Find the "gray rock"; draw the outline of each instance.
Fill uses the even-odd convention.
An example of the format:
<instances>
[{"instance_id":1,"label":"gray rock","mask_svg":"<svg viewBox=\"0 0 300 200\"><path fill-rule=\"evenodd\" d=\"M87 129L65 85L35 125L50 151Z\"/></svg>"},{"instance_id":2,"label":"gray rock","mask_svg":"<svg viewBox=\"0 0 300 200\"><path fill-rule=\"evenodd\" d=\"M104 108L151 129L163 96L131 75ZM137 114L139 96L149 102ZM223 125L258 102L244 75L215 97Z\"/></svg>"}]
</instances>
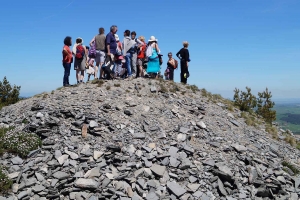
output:
<instances>
[{"instance_id":1,"label":"gray rock","mask_svg":"<svg viewBox=\"0 0 300 200\"><path fill-rule=\"evenodd\" d=\"M32 187L33 192L38 193L44 190L46 188L44 186L40 185L34 185L36 186Z\"/></svg>"},{"instance_id":2,"label":"gray rock","mask_svg":"<svg viewBox=\"0 0 300 200\"><path fill-rule=\"evenodd\" d=\"M91 120L89 124L90 129L91 128L95 128L98 127L98 123L96 121L92 120Z\"/></svg>"},{"instance_id":3,"label":"gray rock","mask_svg":"<svg viewBox=\"0 0 300 200\"><path fill-rule=\"evenodd\" d=\"M242 153L248 150L247 149L245 146L244 146L237 144L232 144L231 146L237 151L240 153Z\"/></svg>"},{"instance_id":4,"label":"gray rock","mask_svg":"<svg viewBox=\"0 0 300 200\"><path fill-rule=\"evenodd\" d=\"M204 122L202 121L198 122L195 124L199 127L203 129L206 129L206 126Z\"/></svg>"},{"instance_id":5,"label":"gray rock","mask_svg":"<svg viewBox=\"0 0 300 200\"><path fill-rule=\"evenodd\" d=\"M19 157L18 156L13 158L12 157L11 161L13 164L18 165L22 164L23 162L23 160Z\"/></svg>"},{"instance_id":6,"label":"gray rock","mask_svg":"<svg viewBox=\"0 0 300 200\"><path fill-rule=\"evenodd\" d=\"M60 180L63 179L70 177L70 175L64 172L58 171L59 172L55 172L53 175L53 177Z\"/></svg>"},{"instance_id":7,"label":"gray rock","mask_svg":"<svg viewBox=\"0 0 300 200\"><path fill-rule=\"evenodd\" d=\"M79 179L75 181L75 186L80 188L87 189L97 189L99 185L100 184L96 181L92 179L87 179L79 178Z\"/></svg>"},{"instance_id":8,"label":"gray rock","mask_svg":"<svg viewBox=\"0 0 300 200\"><path fill-rule=\"evenodd\" d=\"M166 170L166 167L164 166L159 165L155 164L154 165L153 164L151 168L150 168L153 173L158 176L162 177L164 174Z\"/></svg>"},{"instance_id":9,"label":"gray rock","mask_svg":"<svg viewBox=\"0 0 300 200\"><path fill-rule=\"evenodd\" d=\"M227 195L227 193L224 187L223 183L219 178L218 181L218 187L221 194L225 196Z\"/></svg>"},{"instance_id":10,"label":"gray rock","mask_svg":"<svg viewBox=\"0 0 300 200\"><path fill-rule=\"evenodd\" d=\"M167 182L167 188L177 197L179 197L186 193L186 190L177 183L175 182Z\"/></svg>"}]
</instances>

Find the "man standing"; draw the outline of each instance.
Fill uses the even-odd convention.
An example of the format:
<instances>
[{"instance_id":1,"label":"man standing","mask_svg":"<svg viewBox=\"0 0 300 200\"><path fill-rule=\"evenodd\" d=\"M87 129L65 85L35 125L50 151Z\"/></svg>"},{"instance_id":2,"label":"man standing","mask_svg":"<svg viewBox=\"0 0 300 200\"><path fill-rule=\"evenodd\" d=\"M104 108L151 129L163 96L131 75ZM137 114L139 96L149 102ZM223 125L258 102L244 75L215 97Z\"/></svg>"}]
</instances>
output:
<instances>
[{"instance_id":1,"label":"man standing","mask_svg":"<svg viewBox=\"0 0 300 200\"><path fill-rule=\"evenodd\" d=\"M124 37L122 47L123 45L123 56L125 57L126 63L126 67L129 81L130 79L131 81L133 77L132 70L131 66L132 56L133 47L135 42L130 38L130 31L128 30L127 29L124 33Z\"/></svg>"},{"instance_id":2,"label":"man standing","mask_svg":"<svg viewBox=\"0 0 300 200\"><path fill-rule=\"evenodd\" d=\"M137 59L137 46L135 45L132 50L134 51L132 51L131 64L131 68L133 77L136 77L137 69L136 65ZM133 31L131 33L131 38L134 42L136 38L136 33L137 32Z\"/></svg>"},{"instance_id":3,"label":"man standing","mask_svg":"<svg viewBox=\"0 0 300 200\"><path fill-rule=\"evenodd\" d=\"M103 27L99 28L99 34L97 35L91 40L90 45L91 46L95 41L96 51L96 58L95 75L95 79L97 76L98 70L99 64L100 66L100 74L99 78L101 79L103 76L103 71L101 67L103 65L105 57L105 43L106 37L104 33L105 31Z\"/></svg>"},{"instance_id":4,"label":"man standing","mask_svg":"<svg viewBox=\"0 0 300 200\"><path fill-rule=\"evenodd\" d=\"M111 56L112 60L113 62L114 60L114 55L116 54L117 46L117 42L114 35L115 34L117 33L117 27L118 26L115 25L111 26L110 31L106 36L105 44L107 55L107 56Z\"/></svg>"}]
</instances>

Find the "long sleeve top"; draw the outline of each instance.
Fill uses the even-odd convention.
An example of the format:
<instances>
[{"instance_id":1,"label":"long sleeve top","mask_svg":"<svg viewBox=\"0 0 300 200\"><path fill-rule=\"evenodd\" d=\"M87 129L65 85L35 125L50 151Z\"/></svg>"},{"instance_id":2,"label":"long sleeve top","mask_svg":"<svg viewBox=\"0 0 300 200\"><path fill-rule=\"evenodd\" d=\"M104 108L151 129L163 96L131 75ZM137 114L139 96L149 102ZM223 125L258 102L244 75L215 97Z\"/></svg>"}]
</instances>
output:
<instances>
[{"instance_id":1,"label":"long sleeve top","mask_svg":"<svg viewBox=\"0 0 300 200\"><path fill-rule=\"evenodd\" d=\"M189 61L189 53L188 49L183 48L181 49L180 49L178 53L175 55L182 61Z\"/></svg>"}]
</instances>

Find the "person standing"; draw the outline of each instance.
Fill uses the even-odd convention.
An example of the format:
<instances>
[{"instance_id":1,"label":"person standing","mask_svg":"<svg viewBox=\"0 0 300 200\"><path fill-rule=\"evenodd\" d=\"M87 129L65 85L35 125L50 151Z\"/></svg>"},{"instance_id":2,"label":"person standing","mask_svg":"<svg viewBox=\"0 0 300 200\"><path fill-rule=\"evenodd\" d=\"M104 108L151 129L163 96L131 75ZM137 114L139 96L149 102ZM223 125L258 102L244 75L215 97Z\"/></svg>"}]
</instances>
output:
<instances>
[{"instance_id":1,"label":"person standing","mask_svg":"<svg viewBox=\"0 0 300 200\"><path fill-rule=\"evenodd\" d=\"M123 56L125 57L126 63L125 63L127 71L128 79L131 80L133 79L132 69L131 67L132 55L133 47L135 43L130 37L130 32L129 30L125 30L124 35L123 44L122 42L123 50Z\"/></svg>"},{"instance_id":2,"label":"person standing","mask_svg":"<svg viewBox=\"0 0 300 200\"><path fill-rule=\"evenodd\" d=\"M103 65L105 58L105 43L106 39L105 32L104 28L100 27L102 28L99 28L99 34L94 37L90 42L90 46L94 45L93 44L93 42L95 42L96 50L96 56L95 61L96 59L96 65L94 69L95 71L95 79L97 76L99 67L100 65L100 73L99 78L102 78L104 73L101 67Z\"/></svg>"},{"instance_id":3,"label":"person standing","mask_svg":"<svg viewBox=\"0 0 300 200\"><path fill-rule=\"evenodd\" d=\"M181 74L180 72L181 83L187 84L187 78L189 77L188 62L190 61L188 48L189 44L187 41L184 41L183 44L183 48L179 50L179 51L176 55L180 60Z\"/></svg>"},{"instance_id":4,"label":"person standing","mask_svg":"<svg viewBox=\"0 0 300 200\"><path fill-rule=\"evenodd\" d=\"M169 59L167 63L168 75L168 80L170 80L174 81L174 69L177 69L178 65L178 62L172 57L172 53L170 52L169 51L168 56Z\"/></svg>"},{"instance_id":5,"label":"person standing","mask_svg":"<svg viewBox=\"0 0 300 200\"><path fill-rule=\"evenodd\" d=\"M155 75L156 78L158 78L158 73L160 70L160 66L158 52L159 54L160 50L157 43L157 39L153 36L152 35L148 41L147 54L146 56L148 57L147 74L151 73ZM148 53L151 52L150 54ZM148 51L149 50L151 51Z\"/></svg>"},{"instance_id":6,"label":"person standing","mask_svg":"<svg viewBox=\"0 0 300 200\"><path fill-rule=\"evenodd\" d=\"M138 77L144 77L144 71L143 66L145 59L145 53L147 46L145 42L145 40L144 36L140 36L139 39L139 40L144 43L142 45L141 43L138 47L137 63L138 71Z\"/></svg>"},{"instance_id":7,"label":"person standing","mask_svg":"<svg viewBox=\"0 0 300 200\"><path fill-rule=\"evenodd\" d=\"M75 71L76 69L76 74L77 84L82 83L83 83L84 76L84 72L86 67L86 49L84 45L83 47L83 41L80 37L76 39L76 43L73 47L73 48L72 52L75 57L74 68Z\"/></svg>"},{"instance_id":8,"label":"person standing","mask_svg":"<svg viewBox=\"0 0 300 200\"><path fill-rule=\"evenodd\" d=\"M62 62L64 69L63 86L66 87L70 86L69 81L70 72L71 66L72 61L73 63L73 58L72 53L70 49L70 46L72 46L72 38L69 36L67 36L64 40L64 44L62 54L63 58Z\"/></svg>"}]
</instances>

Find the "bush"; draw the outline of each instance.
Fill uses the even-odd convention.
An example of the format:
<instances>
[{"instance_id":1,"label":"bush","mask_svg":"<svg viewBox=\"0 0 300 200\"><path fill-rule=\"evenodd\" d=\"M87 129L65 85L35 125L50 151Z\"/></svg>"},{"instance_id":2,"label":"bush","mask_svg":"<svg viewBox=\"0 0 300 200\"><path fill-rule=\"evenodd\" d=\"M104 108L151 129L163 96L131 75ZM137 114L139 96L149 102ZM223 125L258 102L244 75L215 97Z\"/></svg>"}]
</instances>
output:
<instances>
[{"instance_id":1,"label":"bush","mask_svg":"<svg viewBox=\"0 0 300 200\"><path fill-rule=\"evenodd\" d=\"M234 93L234 97L233 97L235 105L238 106L241 111L249 111L256 107L257 103L256 97L255 96L251 94L251 88L247 87L246 88L247 92L240 91L239 89L235 88Z\"/></svg>"},{"instance_id":2,"label":"bush","mask_svg":"<svg viewBox=\"0 0 300 200\"><path fill-rule=\"evenodd\" d=\"M299 174L300 170L299 172L299 169L290 163L286 161L283 161L282 164L283 166L287 167L291 170L292 170L295 175Z\"/></svg>"},{"instance_id":3,"label":"bush","mask_svg":"<svg viewBox=\"0 0 300 200\"><path fill-rule=\"evenodd\" d=\"M27 156L29 152L38 148L38 147L42 145L42 143L39 137L32 133L25 133L13 132L15 133L9 132L14 128L0 128L0 155L6 152L14 153L15 154L23 158Z\"/></svg>"},{"instance_id":4,"label":"bush","mask_svg":"<svg viewBox=\"0 0 300 200\"><path fill-rule=\"evenodd\" d=\"M271 101L272 95L271 96L271 92L268 91L268 89L267 87L265 91L261 93L259 91L258 95L259 97L257 101L257 107L258 107L256 112L261 116L264 118L267 123L272 124L272 122L276 120L276 111L274 110L270 110L274 107L275 103Z\"/></svg>"},{"instance_id":5,"label":"bush","mask_svg":"<svg viewBox=\"0 0 300 200\"><path fill-rule=\"evenodd\" d=\"M122 86L118 83L115 83L114 85L115 87L119 87Z\"/></svg>"},{"instance_id":6,"label":"bush","mask_svg":"<svg viewBox=\"0 0 300 200\"><path fill-rule=\"evenodd\" d=\"M278 133L276 127L272 127L271 125L266 125L265 130L267 132L271 134L274 139L278 139Z\"/></svg>"},{"instance_id":7,"label":"bush","mask_svg":"<svg viewBox=\"0 0 300 200\"><path fill-rule=\"evenodd\" d=\"M20 91L21 86L17 86L15 85L12 87L6 77L5 76L2 82L0 80L0 109L5 106L7 106L11 104L13 104L19 101L19 97Z\"/></svg>"},{"instance_id":8,"label":"bush","mask_svg":"<svg viewBox=\"0 0 300 200\"><path fill-rule=\"evenodd\" d=\"M3 167L1 165L0 167L0 194L2 194L8 192L8 191L12 186L13 183L12 180L11 181L3 171Z\"/></svg>"},{"instance_id":9,"label":"bush","mask_svg":"<svg viewBox=\"0 0 300 200\"><path fill-rule=\"evenodd\" d=\"M106 88L107 90L111 90L109 89L112 87L108 86Z\"/></svg>"}]
</instances>

